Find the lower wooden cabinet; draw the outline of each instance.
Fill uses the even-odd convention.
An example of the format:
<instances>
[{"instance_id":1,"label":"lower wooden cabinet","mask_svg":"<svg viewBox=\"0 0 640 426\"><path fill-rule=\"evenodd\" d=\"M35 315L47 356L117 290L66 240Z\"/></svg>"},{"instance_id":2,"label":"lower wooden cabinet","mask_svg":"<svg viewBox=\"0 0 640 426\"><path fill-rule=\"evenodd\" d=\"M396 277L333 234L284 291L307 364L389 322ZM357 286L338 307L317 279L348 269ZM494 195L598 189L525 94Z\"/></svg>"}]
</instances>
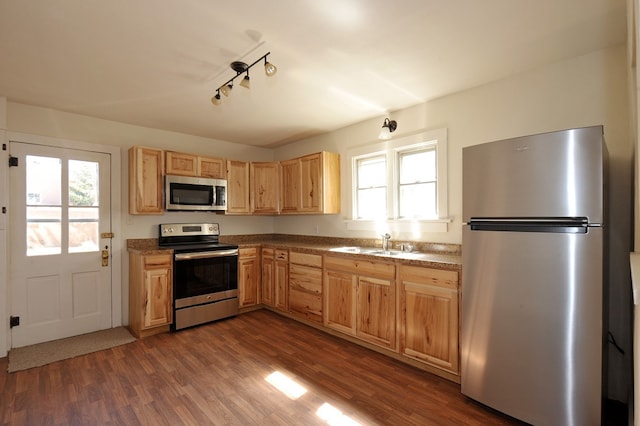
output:
<instances>
[{"instance_id":1,"label":"lower wooden cabinet","mask_svg":"<svg viewBox=\"0 0 640 426\"><path fill-rule=\"evenodd\" d=\"M239 249L238 266L238 282L239 304L239 308L254 306L260 303L260 259L258 255L259 249L255 247L243 248Z\"/></svg>"},{"instance_id":2,"label":"lower wooden cabinet","mask_svg":"<svg viewBox=\"0 0 640 426\"><path fill-rule=\"evenodd\" d=\"M276 249L275 252L274 277L274 298L273 296L274 306L278 309L284 312L288 312L289 298L289 269L288 250Z\"/></svg>"},{"instance_id":3,"label":"lower wooden cabinet","mask_svg":"<svg viewBox=\"0 0 640 426\"><path fill-rule=\"evenodd\" d=\"M453 271L401 265L399 270L400 284L400 350L403 355L459 375L459 308L458 273Z\"/></svg>"},{"instance_id":4,"label":"lower wooden cabinet","mask_svg":"<svg viewBox=\"0 0 640 426\"><path fill-rule=\"evenodd\" d=\"M173 305L172 271L173 254L150 254L146 255L130 252L129 261L129 328L134 336L139 338L167 331L172 321Z\"/></svg>"},{"instance_id":5,"label":"lower wooden cabinet","mask_svg":"<svg viewBox=\"0 0 640 426\"><path fill-rule=\"evenodd\" d=\"M301 318L319 323L323 322L322 260L321 255L296 252L290 250L289 277L289 312L293 315Z\"/></svg>"},{"instance_id":6,"label":"lower wooden cabinet","mask_svg":"<svg viewBox=\"0 0 640 426\"><path fill-rule=\"evenodd\" d=\"M275 250L272 248L262 248L262 261L261 284L261 299L263 304L273 307L275 306L274 298L275 294L274 283L275 259Z\"/></svg>"},{"instance_id":7,"label":"lower wooden cabinet","mask_svg":"<svg viewBox=\"0 0 640 426\"><path fill-rule=\"evenodd\" d=\"M325 256L325 297L326 303L325 326L386 348L395 349L396 345L396 326L395 267L394 263L359 260L337 256Z\"/></svg>"}]
</instances>

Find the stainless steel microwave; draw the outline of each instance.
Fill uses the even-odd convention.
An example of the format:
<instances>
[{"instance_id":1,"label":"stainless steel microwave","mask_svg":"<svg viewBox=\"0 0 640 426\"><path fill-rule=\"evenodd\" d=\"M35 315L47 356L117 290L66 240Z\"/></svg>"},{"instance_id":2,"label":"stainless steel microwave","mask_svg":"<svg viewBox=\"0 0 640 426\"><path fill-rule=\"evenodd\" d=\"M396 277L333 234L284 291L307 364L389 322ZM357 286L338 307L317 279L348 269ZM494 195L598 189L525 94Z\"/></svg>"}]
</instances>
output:
<instances>
[{"instance_id":1,"label":"stainless steel microwave","mask_svg":"<svg viewBox=\"0 0 640 426\"><path fill-rule=\"evenodd\" d=\"M227 195L227 181L222 179L216 179L196 177L169 175L165 175L165 209L171 211L226 211L227 207L226 199Z\"/></svg>"}]
</instances>

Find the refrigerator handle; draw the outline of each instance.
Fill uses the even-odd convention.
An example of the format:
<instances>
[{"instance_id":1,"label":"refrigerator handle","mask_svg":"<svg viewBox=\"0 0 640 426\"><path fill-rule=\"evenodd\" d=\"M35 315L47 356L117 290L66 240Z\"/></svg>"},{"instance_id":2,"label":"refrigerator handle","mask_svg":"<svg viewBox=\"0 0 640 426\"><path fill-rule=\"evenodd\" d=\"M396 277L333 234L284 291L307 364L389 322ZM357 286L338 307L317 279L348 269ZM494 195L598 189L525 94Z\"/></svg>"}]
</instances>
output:
<instances>
[{"instance_id":1,"label":"refrigerator handle","mask_svg":"<svg viewBox=\"0 0 640 426\"><path fill-rule=\"evenodd\" d=\"M571 218L472 218L468 223L471 230L478 231L502 231L525 232L571 233L574 234L587 234L589 226L588 218L584 217L573 217Z\"/></svg>"}]
</instances>

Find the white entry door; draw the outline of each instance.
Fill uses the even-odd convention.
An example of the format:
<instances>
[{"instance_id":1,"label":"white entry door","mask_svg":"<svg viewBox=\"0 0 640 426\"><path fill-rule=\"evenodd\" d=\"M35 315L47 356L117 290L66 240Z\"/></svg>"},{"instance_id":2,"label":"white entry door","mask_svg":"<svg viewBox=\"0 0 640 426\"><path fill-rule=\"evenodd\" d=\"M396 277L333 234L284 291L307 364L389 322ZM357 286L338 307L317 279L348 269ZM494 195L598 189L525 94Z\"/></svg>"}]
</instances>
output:
<instances>
[{"instance_id":1,"label":"white entry door","mask_svg":"<svg viewBox=\"0 0 640 426\"><path fill-rule=\"evenodd\" d=\"M95 331L111 327L111 270L109 233L111 228L110 207L110 154L24 143L10 142L10 155L17 158L18 166L10 168L10 265L11 317L19 317L19 324L11 328L12 347L19 347Z\"/></svg>"}]
</instances>

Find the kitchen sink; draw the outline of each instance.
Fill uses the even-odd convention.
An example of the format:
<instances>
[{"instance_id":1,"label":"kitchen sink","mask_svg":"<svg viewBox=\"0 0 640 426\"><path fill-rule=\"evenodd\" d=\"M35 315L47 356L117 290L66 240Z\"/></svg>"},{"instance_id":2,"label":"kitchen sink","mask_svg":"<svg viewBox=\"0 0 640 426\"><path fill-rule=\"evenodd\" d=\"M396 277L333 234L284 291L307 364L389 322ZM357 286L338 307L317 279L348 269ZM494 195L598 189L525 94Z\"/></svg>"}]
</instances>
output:
<instances>
[{"instance_id":1,"label":"kitchen sink","mask_svg":"<svg viewBox=\"0 0 640 426\"><path fill-rule=\"evenodd\" d=\"M345 246L331 249L331 251L346 253L361 254L367 254L381 256L398 256L406 253L399 250L389 250L385 251L379 248L369 247Z\"/></svg>"},{"instance_id":2,"label":"kitchen sink","mask_svg":"<svg viewBox=\"0 0 640 426\"><path fill-rule=\"evenodd\" d=\"M386 250L388 251L380 250L375 250L368 253L371 254L385 256L398 256L404 253L404 252L397 250Z\"/></svg>"},{"instance_id":3,"label":"kitchen sink","mask_svg":"<svg viewBox=\"0 0 640 426\"><path fill-rule=\"evenodd\" d=\"M375 251L380 250L375 248L369 247L346 246L342 247L339 247L331 249L331 251L341 252L345 253L366 254L370 254Z\"/></svg>"}]
</instances>

